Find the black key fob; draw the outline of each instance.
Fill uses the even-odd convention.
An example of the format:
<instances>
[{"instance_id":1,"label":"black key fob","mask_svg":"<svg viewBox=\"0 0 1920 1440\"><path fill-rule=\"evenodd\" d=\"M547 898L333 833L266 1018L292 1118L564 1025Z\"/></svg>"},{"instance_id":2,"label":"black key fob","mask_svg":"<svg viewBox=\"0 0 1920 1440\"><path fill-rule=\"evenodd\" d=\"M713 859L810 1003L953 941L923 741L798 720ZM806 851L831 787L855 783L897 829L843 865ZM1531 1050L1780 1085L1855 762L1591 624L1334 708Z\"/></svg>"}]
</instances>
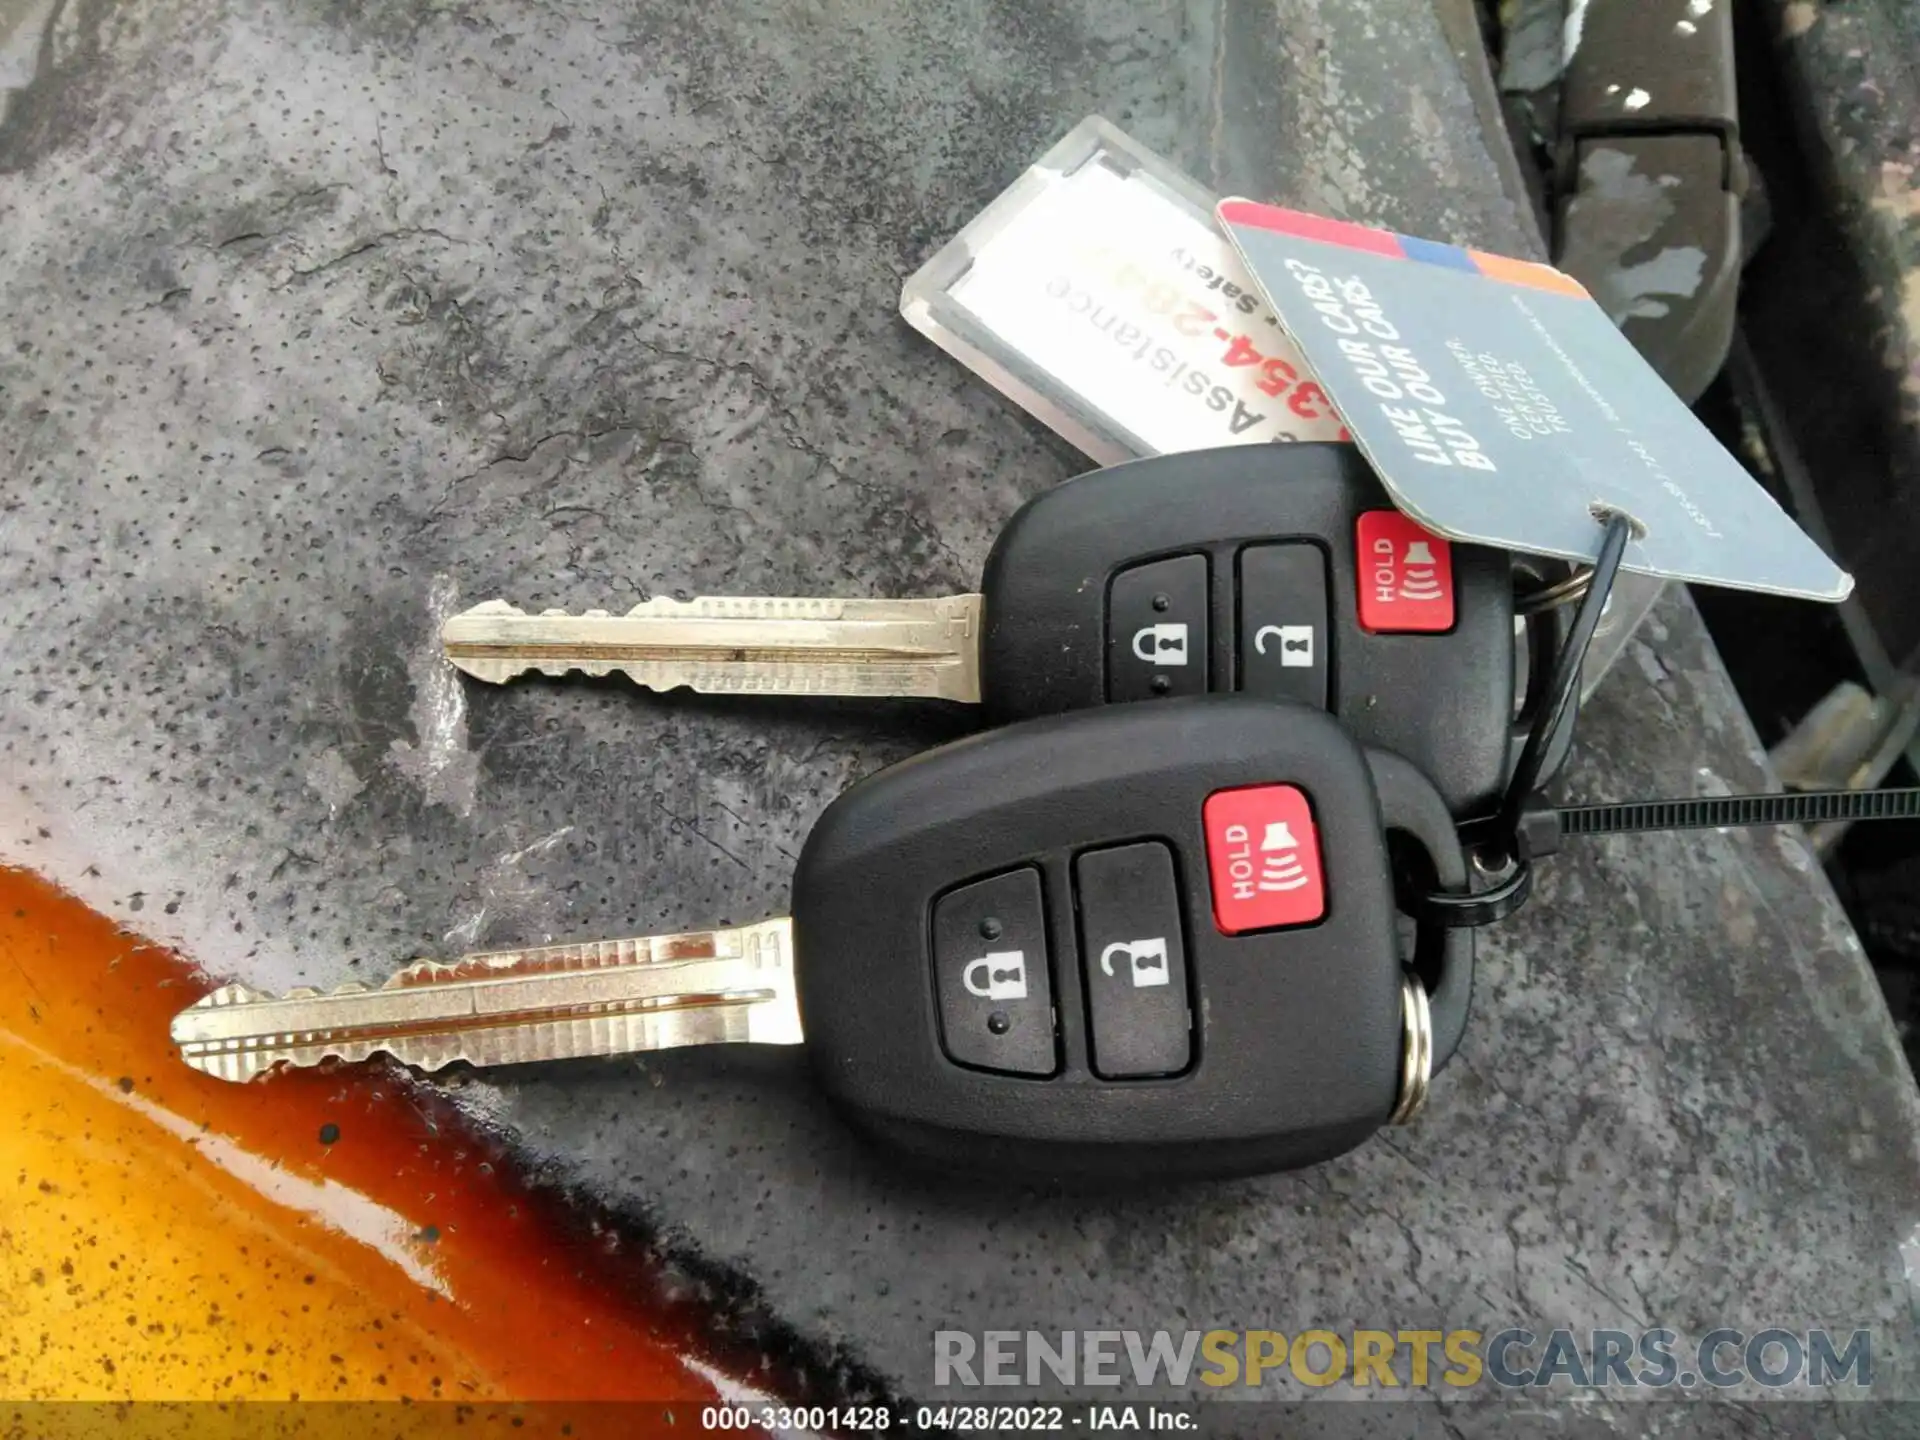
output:
<instances>
[{"instance_id":1,"label":"black key fob","mask_svg":"<svg viewBox=\"0 0 1920 1440\"><path fill-rule=\"evenodd\" d=\"M1411 1083L1408 967L1421 978L1433 1069L1452 1055L1465 1024L1472 984L1472 932L1421 929L1405 954L1394 884L1396 859L1452 890L1465 888L1466 866L1445 801L1406 759L1362 747L1324 711L1240 695L1090 709L993 730L920 755L858 783L827 807L802 850L794 887L796 971L808 1049L821 1084L859 1127L891 1147L935 1165L1065 1183L1137 1183L1246 1174L1314 1163L1356 1146L1393 1114Z\"/></svg>"},{"instance_id":2,"label":"black key fob","mask_svg":"<svg viewBox=\"0 0 1920 1440\"><path fill-rule=\"evenodd\" d=\"M1444 541L1397 511L1358 449L1341 443L1231 447L1145 459L1083 475L1033 499L1004 528L985 565L981 690L991 719L1004 722L1101 704L1233 691L1323 708L1340 717L1363 742L1402 754L1433 779L1452 812L1464 818L1493 809L1531 719L1532 697L1516 694L1522 658L1528 679L1543 685L1555 636L1551 614L1524 636L1515 624L1513 563L1506 551ZM1570 741L1571 717L1550 755L1550 776Z\"/></svg>"}]
</instances>

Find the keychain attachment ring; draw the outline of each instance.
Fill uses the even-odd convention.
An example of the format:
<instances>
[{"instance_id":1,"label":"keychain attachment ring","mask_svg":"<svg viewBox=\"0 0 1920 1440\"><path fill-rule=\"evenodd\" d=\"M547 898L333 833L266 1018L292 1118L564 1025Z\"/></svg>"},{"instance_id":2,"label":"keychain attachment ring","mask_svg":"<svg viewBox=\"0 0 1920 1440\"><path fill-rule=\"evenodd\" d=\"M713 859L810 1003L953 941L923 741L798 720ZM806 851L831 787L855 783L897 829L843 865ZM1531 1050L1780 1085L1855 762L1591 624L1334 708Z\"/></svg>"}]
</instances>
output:
<instances>
[{"instance_id":1,"label":"keychain attachment ring","mask_svg":"<svg viewBox=\"0 0 1920 1440\"><path fill-rule=\"evenodd\" d=\"M1411 1122L1425 1106L1432 1076L1433 1036L1429 1001L1423 985L1410 973L1404 973L1402 987L1403 1044L1399 1097L1387 1123L1394 1125L1405 1125Z\"/></svg>"}]
</instances>

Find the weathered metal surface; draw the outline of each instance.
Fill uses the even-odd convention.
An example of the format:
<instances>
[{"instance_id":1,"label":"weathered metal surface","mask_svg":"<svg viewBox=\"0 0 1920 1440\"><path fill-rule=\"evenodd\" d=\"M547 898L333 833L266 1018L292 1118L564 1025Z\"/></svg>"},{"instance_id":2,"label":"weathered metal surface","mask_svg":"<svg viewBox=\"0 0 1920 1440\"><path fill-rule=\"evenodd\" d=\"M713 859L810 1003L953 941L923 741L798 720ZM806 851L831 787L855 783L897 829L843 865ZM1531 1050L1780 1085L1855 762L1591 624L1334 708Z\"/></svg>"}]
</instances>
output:
<instances>
[{"instance_id":1,"label":"weathered metal surface","mask_svg":"<svg viewBox=\"0 0 1920 1440\"><path fill-rule=\"evenodd\" d=\"M70 6L0 132L0 459L5 461L0 747L8 776L0 849L252 987L331 986L414 955L747 922L784 911L794 851L820 807L849 780L964 728L966 717L925 705L644 695L625 682L470 686L439 655L443 619L489 594L572 608L658 593L939 594L968 589L1002 518L1077 462L897 320L901 278L1084 113L1102 111L1209 185L1507 252L1538 253L1527 214L1501 186L1449 45L1422 4L814 6L158 1ZM803 1332L840 1343L910 1395L928 1392L932 1329L1360 1325L1876 1325L1877 1390L1911 1392L1913 1315L1899 1255L1920 1216L1919 1105L1861 952L1797 837L1767 833L1594 842L1555 860L1531 909L1487 939L1476 1022L1417 1125L1309 1173L1101 1202L924 1186L869 1156L802 1082L801 1057L718 1050L488 1077L460 1093L562 1174L654 1218L666 1240L742 1277ZM1754 740L1690 608L1672 598L1599 691L1570 781L1584 799L1760 785ZM1521 1408L1449 1407L1451 1433L1533 1433ZM1751 1419L1716 1406L1702 1432L1737 1434Z\"/></svg>"},{"instance_id":2,"label":"weathered metal surface","mask_svg":"<svg viewBox=\"0 0 1920 1440\"><path fill-rule=\"evenodd\" d=\"M1836 4L1775 0L1763 9L1783 73L1783 102L1813 183L1783 195L1774 235L1757 259L1748 292L1746 326L1777 384L1781 409L1813 468L1836 551L1858 576L1861 598L1892 661L1911 669L1920 659L1920 585L1912 561L1920 524L1920 81L1913 68L1920 27L1913 7L1888 0Z\"/></svg>"}]
</instances>

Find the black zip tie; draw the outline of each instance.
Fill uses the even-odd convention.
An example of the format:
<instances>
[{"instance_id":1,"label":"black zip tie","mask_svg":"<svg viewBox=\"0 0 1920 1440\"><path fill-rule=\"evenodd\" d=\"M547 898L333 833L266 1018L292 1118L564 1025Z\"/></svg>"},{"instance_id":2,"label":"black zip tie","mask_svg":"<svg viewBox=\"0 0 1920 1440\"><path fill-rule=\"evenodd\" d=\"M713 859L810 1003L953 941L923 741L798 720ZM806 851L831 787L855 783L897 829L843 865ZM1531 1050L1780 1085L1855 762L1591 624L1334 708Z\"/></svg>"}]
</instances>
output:
<instances>
[{"instance_id":1,"label":"black zip tie","mask_svg":"<svg viewBox=\"0 0 1920 1440\"><path fill-rule=\"evenodd\" d=\"M1465 928L1493 923L1516 912L1532 892L1532 862L1556 853L1564 836L1592 836L1920 818L1920 787L1890 789L1790 792L1666 799L1556 807L1537 797L1522 811L1512 866L1491 888L1468 895L1428 895L1416 903L1416 918L1447 928Z\"/></svg>"},{"instance_id":2,"label":"black zip tie","mask_svg":"<svg viewBox=\"0 0 1920 1440\"><path fill-rule=\"evenodd\" d=\"M1562 807L1553 811L1560 835L1606 835L1708 828L1736 828L1852 821L1920 818L1920 788L1816 791L1655 800Z\"/></svg>"},{"instance_id":3,"label":"black zip tie","mask_svg":"<svg viewBox=\"0 0 1920 1440\"><path fill-rule=\"evenodd\" d=\"M1472 928L1496 922L1519 910L1531 893L1533 861L1556 852L1563 837L1920 818L1920 789L1836 790L1664 799L1554 808L1536 790L1551 739L1577 694L1582 665L1632 534L1632 521L1622 512L1605 516L1606 533L1574 624L1557 657L1543 707L1537 714L1497 814L1462 826L1462 841L1485 860L1507 862L1492 886L1475 893L1436 893L1417 898L1412 909L1418 920L1445 928Z\"/></svg>"},{"instance_id":4,"label":"black zip tie","mask_svg":"<svg viewBox=\"0 0 1920 1440\"><path fill-rule=\"evenodd\" d=\"M1920 819L1920 787L1763 793L1718 797L1691 797L1556 807L1537 797L1524 813L1518 833L1517 856L1527 862L1557 853L1564 836L1600 836L1711 828L1722 829L1900 819Z\"/></svg>"},{"instance_id":5,"label":"black zip tie","mask_svg":"<svg viewBox=\"0 0 1920 1440\"><path fill-rule=\"evenodd\" d=\"M1543 705L1536 714L1526 742L1508 784L1497 819L1496 839L1511 855L1523 812L1540 786L1540 776L1555 737L1570 707L1576 703L1583 665L1632 535L1634 522L1623 512L1615 511L1605 517L1605 533L1578 613L1556 660Z\"/></svg>"},{"instance_id":6,"label":"black zip tie","mask_svg":"<svg viewBox=\"0 0 1920 1440\"><path fill-rule=\"evenodd\" d=\"M1528 860L1517 860L1490 888L1470 893L1432 893L1414 898L1411 913L1418 922L1448 929L1478 928L1505 919L1522 907L1531 894L1534 870Z\"/></svg>"},{"instance_id":7,"label":"black zip tie","mask_svg":"<svg viewBox=\"0 0 1920 1440\"><path fill-rule=\"evenodd\" d=\"M1553 740L1577 696L1583 664L1635 527L1624 511L1596 512L1606 529L1573 625L1559 652L1545 694L1496 814L1462 828L1462 839L1474 852L1511 860L1513 868L1491 888L1475 894L1432 893L1414 901L1414 914L1422 921L1446 928L1470 928L1492 923L1517 911L1531 891L1530 863L1519 835L1535 802L1540 776Z\"/></svg>"}]
</instances>

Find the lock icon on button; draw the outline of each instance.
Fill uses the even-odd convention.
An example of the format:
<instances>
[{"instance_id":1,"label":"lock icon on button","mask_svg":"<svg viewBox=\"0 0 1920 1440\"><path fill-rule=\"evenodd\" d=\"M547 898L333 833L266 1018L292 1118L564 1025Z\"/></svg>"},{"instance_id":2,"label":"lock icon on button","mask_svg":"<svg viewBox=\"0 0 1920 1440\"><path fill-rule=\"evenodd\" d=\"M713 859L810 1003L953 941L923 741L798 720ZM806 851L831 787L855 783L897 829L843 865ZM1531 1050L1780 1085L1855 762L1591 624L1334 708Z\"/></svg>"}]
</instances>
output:
<instances>
[{"instance_id":1,"label":"lock icon on button","mask_svg":"<svg viewBox=\"0 0 1920 1440\"><path fill-rule=\"evenodd\" d=\"M991 952L968 963L961 974L964 986L969 993L981 998L997 1001L1026 999L1027 995L1024 951Z\"/></svg>"},{"instance_id":2,"label":"lock icon on button","mask_svg":"<svg viewBox=\"0 0 1920 1440\"><path fill-rule=\"evenodd\" d=\"M1187 647L1189 627L1185 622L1151 624L1138 630L1133 639L1133 651L1137 658L1157 666L1182 667L1188 663Z\"/></svg>"}]
</instances>

